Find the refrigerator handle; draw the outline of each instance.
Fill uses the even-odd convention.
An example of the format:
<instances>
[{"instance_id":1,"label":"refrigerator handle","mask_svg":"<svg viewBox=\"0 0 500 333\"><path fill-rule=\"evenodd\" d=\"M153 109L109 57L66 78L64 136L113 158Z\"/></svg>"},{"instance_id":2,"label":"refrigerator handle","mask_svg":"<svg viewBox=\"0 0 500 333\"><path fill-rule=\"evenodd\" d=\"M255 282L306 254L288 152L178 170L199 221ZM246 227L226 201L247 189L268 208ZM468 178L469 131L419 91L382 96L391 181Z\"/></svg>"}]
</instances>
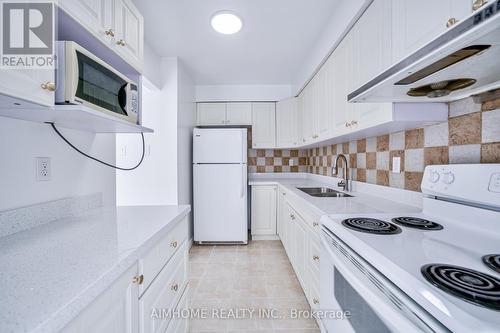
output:
<instances>
[{"instance_id":1,"label":"refrigerator handle","mask_svg":"<svg viewBox=\"0 0 500 333\"><path fill-rule=\"evenodd\" d=\"M245 175L246 169L245 171L246 165L247 164L242 164L242 171L241 176L242 174L241 190L240 197L242 198L244 197L245 181Z\"/></svg>"}]
</instances>

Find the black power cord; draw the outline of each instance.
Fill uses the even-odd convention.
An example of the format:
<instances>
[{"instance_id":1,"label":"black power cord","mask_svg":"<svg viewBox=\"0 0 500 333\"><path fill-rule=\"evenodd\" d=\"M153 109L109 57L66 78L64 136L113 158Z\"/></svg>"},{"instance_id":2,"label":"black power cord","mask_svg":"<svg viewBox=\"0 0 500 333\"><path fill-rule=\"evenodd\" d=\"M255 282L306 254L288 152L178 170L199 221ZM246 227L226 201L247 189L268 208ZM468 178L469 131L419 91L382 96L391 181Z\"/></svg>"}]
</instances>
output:
<instances>
[{"instance_id":1,"label":"black power cord","mask_svg":"<svg viewBox=\"0 0 500 333\"><path fill-rule=\"evenodd\" d=\"M108 163L98 159L85 153L76 147L65 138L59 131L56 127L54 123L50 122L47 122L47 124L50 124L53 129L58 135L61 139L62 139L71 147L76 151L81 154L88 158L107 166L116 169L124 171L131 171L138 168L142 163L144 159L145 153L145 142L144 135L142 132L140 133L142 138L142 155L140 160L137 165L131 168L122 168Z\"/></svg>"}]
</instances>

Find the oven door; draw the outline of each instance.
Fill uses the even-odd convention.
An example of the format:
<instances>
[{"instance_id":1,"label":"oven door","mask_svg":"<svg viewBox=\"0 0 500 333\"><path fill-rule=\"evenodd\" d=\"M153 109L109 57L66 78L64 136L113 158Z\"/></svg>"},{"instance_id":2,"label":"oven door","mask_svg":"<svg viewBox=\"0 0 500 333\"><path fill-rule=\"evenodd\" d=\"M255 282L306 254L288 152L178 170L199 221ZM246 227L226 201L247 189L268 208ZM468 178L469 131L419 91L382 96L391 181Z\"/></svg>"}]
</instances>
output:
<instances>
[{"instance_id":1,"label":"oven door","mask_svg":"<svg viewBox=\"0 0 500 333\"><path fill-rule=\"evenodd\" d=\"M66 82L71 85L72 100L69 101L70 103L81 104L85 105L93 109L128 121L133 123L137 123L137 111L132 104L137 102L137 86L126 77L85 49L74 42L68 42L66 52L71 58L68 62Z\"/></svg>"},{"instance_id":2,"label":"oven door","mask_svg":"<svg viewBox=\"0 0 500 333\"><path fill-rule=\"evenodd\" d=\"M348 319L339 319L323 318L323 323L327 331L331 333L340 332L375 332L379 333L392 332L450 332L445 328L379 272L368 264L337 237L327 229L322 229L322 259L321 276L321 299L326 311L343 311Z\"/></svg>"}]
</instances>

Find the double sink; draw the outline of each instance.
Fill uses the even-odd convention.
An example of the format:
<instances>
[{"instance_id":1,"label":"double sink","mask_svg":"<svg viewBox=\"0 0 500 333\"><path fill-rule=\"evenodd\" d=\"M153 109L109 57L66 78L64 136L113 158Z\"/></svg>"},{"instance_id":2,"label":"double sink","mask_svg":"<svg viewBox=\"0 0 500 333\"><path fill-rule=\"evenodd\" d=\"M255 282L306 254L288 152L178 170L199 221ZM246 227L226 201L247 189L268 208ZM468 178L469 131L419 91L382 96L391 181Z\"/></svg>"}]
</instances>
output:
<instances>
[{"instance_id":1,"label":"double sink","mask_svg":"<svg viewBox=\"0 0 500 333\"><path fill-rule=\"evenodd\" d=\"M331 197L335 198L350 197L354 197L350 195L343 192L337 191L329 188L323 187L308 187L306 188L296 188L299 190L311 196L318 197Z\"/></svg>"}]
</instances>

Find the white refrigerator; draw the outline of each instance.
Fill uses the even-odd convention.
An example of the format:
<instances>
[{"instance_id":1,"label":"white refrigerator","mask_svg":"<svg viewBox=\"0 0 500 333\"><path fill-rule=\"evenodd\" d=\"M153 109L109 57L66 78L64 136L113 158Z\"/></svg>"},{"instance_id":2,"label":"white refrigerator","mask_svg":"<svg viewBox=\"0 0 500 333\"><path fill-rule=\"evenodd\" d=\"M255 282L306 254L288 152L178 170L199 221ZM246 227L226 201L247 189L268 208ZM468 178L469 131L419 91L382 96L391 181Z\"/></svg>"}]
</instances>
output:
<instances>
[{"instance_id":1,"label":"white refrigerator","mask_svg":"<svg viewBox=\"0 0 500 333\"><path fill-rule=\"evenodd\" d=\"M222 129L218 128L195 128L193 134L193 187L194 241L200 244L207 243L229 243L244 244L248 243L247 210L247 129L237 128Z\"/></svg>"}]
</instances>

